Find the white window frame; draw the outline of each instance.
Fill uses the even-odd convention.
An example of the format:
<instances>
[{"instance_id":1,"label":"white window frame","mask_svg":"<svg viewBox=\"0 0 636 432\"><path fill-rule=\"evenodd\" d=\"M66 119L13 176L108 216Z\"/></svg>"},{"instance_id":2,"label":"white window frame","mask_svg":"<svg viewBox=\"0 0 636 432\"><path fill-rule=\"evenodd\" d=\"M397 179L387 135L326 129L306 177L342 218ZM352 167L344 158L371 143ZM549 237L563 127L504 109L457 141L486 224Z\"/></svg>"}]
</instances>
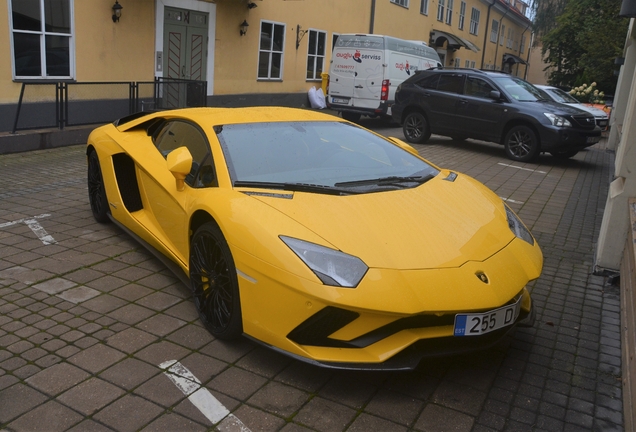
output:
<instances>
[{"instance_id":1,"label":"white window frame","mask_svg":"<svg viewBox=\"0 0 636 432\"><path fill-rule=\"evenodd\" d=\"M506 43L507 48L512 49L513 43L514 33L514 29L511 27L510 26L508 30L507 45Z\"/></svg>"},{"instance_id":2,"label":"white window frame","mask_svg":"<svg viewBox=\"0 0 636 432\"><path fill-rule=\"evenodd\" d=\"M476 63L475 61L471 61L471 68L475 68L476 67Z\"/></svg>"},{"instance_id":3,"label":"white window frame","mask_svg":"<svg viewBox=\"0 0 636 432\"><path fill-rule=\"evenodd\" d=\"M313 66L313 77L306 77L306 81L312 81L321 80L321 73L325 72L326 60L326 52L328 41L327 36L327 32L322 30L314 29L308 29L307 58L307 70L309 70L309 59L312 58L314 59ZM310 48L311 34L316 32L316 54L310 54ZM324 35L323 53L318 53L319 44L318 42L320 34ZM320 57L322 60L322 70L319 72L316 71L317 65L317 61Z\"/></svg>"},{"instance_id":4,"label":"white window frame","mask_svg":"<svg viewBox=\"0 0 636 432\"><path fill-rule=\"evenodd\" d=\"M12 71L12 79L21 81L36 80L49 80L54 81L74 79L75 75L75 37L74 14L74 0L68 0L70 27L70 33L48 32L46 28L44 0L39 0L40 14L40 21L41 27L39 31L29 30L14 29L13 24L13 18L12 1L8 0L10 40L10 47ZM40 39L40 58L41 74L36 76L16 75L15 58L14 34L25 34L38 35ZM46 75L46 36L68 37L69 41L69 76L52 76Z\"/></svg>"},{"instance_id":5,"label":"white window frame","mask_svg":"<svg viewBox=\"0 0 636 432\"><path fill-rule=\"evenodd\" d=\"M453 4L453 0L447 0L446 20L446 24L451 25L452 23Z\"/></svg>"},{"instance_id":6,"label":"white window frame","mask_svg":"<svg viewBox=\"0 0 636 432\"><path fill-rule=\"evenodd\" d=\"M496 44L498 39L499 27L499 21L493 18L491 28L490 42L491 42Z\"/></svg>"},{"instance_id":7,"label":"white window frame","mask_svg":"<svg viewBox=\"0 0 636 432\"><path fill-rule=\"evenodd\" d=\"M464 29L465 18L466 8L466 3L465 1L461 1L460 5L460 9L458 27L459 31Z\"/></svg>"},{"instance_id":8,"label":"white window frame","mask_svg":"<svg viewBox=\"0 0 636 432\"><path fill-rule=\"evenodd\" d=\"M470 31L469 32L474 35L478 35L479 27L480 14L480 10L474 7L473 6L471 13Z\"/></svg>"},{"instance_id":9,"label":"white window frame","mask_svg":"<svg viewBox=\"0 0 636 432\"><path fill-rule=\"evenodd\" d=\"M420 13L424 15L428 15L429 11L429 0L421 0L420 11Z\"/></svg>"},{"instance_id":10,"label":"white window frame","mask_svg":"<svg viewBox=\"0 0 636 432\"><path fill-rule=\"evenodd\" d=\"M465 66L463 67L468 68L470 67L470 60L465 60Z\"/></svg>"},{"instance_id":11,"label":"white window frame","mask_svg":"<svg viewBox=\"0 0 636 432\"><path fill-rule=\"evenodd\" d=\"M259 45L257 60L257 80L262 81L283 81L284 61L285 35L286 33L286 24L283 23L265 20L261 20L259 29L262 34L263 24L271 24L273 27L273 33L274 35L276 26L281 26L283 29L283 38L281 51L273 50L273 39L272 42L272 46L269 50L260 48L260 42ZM260 59L261 53L269 53L268 72L268 77L263 77L259 76ZM280 77L272 77L272 54L276 54L281 54L280 69Z\"/></svg>"},{"instance_id":12,"label":"white window frame","mask_svg":"<svg viewBox=\"0 0 636 432\"><path fill-rule=\"evenodd\" d=\"M499 42L500 46L504 46L503 45L505 37L505 32L506 28L504 24L501 24L501 29L499 35Z\"/></svg>"},{"instance_id":13,"label":"white window frame","mask_svg":"<svg viewBox=\"0 0 636 432\"><path fill-rule=\"evenodd\" d=\"M445 1L446 0L438 0L438 4L437 19L438 21L443 22L444 21Z\"/></svg>"},{"instance_id":14,"label":"white window frame","mask_svg":"<svg viewBox=\"0 0 636 432\"><path fill-rule=\"evenodd\" d=\"M461 61L460 58L455 58L454 61L454 66L455 68L459 68L461 67L460 64Z\"/></svg>"},{"instance_id":15,"label":"white window frame","mask_svg":"<svg viewBox=\"0 0 636 432\"><path fill-rule=\"evenodd\" d=\"M399 6L406 7L404 8L409 8L409 0L390 0L390 2Z\"/></svg>"}]
</instances>

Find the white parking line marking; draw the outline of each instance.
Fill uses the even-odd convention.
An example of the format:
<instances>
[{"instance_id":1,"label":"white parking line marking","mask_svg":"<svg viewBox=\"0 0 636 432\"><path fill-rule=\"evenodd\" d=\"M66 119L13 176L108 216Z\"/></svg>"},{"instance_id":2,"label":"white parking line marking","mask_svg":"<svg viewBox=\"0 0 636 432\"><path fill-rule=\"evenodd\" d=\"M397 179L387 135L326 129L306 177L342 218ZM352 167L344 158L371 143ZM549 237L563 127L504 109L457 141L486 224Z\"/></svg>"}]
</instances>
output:
<instances>
[{"instance_id":1,"label":"white parking line marking","mask_svg":"<svg viewBox=\"0 0 636 432\"><path fill-rule=\"evenodd\" d=\"M517 204L524 204L524 202L522 202L506 198L500 196L500 197L503 201L512 203Z\"/></svg>"},{"instance_id":2,"label":"white parking line marking","mask_svg":"<svg viewBox=\"0 0 636 432\"><path fill-rule=\"evenodd\" d=\"M170 360L160 364L159 367L165 369L164 373L175 385L180 390L187 396L191 403L193 403L212 424L215 424L226 418L223 430L241 432L251 432L248 428L213 396L207 389L201 386L201 382L184 366L176 360Z\"/></svg>"},{"instance_id":3,"label":"white parking line marking","mask_svg":"<svg viewBox=\"0 0 636 432\"><path fill-rule=\"evenodd\" d=\"M58 242L50 235L49 235L36 219L44 218L52 216L49 214L40 214L42 215L35 216L31 218L18 220L1 224L0 223L0 228L3 228L22 223L25 223L43 243L45 245L55 244Z\"/></svg>"},{"instance_id":4,"label":"white parking line marking","mask_svg":"<svg viewBox=\"0 0 636 432\"><path fill-rule=\"evenodd\" d=\"M503 166L517 169L522 170L530 171L531 172L535 172L543 174L547 174L547 172L521 167L503 163L498 163L498 165L502 165Z\"/></svg>"}]
</instances>

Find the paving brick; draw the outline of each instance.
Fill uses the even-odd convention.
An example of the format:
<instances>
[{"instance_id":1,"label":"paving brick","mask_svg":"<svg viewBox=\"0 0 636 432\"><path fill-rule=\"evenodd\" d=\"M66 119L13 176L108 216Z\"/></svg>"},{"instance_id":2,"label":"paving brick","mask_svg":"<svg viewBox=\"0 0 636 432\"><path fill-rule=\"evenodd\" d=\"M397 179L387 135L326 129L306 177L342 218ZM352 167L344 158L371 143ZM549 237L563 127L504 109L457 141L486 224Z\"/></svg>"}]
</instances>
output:
<instances>
[{"instance_id":1,"label":"paving brick","mask_svg":"<svg viewBox=\"0 0 636 432\"><path fill-rule=\"evenodd\" d=\"M59 363L44 370L26 380L29 385L49 395L56 395L87 379L91 375L72 365L65 363Z\"/></svg>"},{"instance_id":2,"label":"paving brick","mask_svg":"<svg viewBox=\"0 0 636 432\"><path fill-rule=\"evenodd\" d=\"M213 379L207 386L232 397L243 400L249 397L268 381L264 378L239 368L230 368Z\"/></svg>"},{"instance_id":3,"label":"paving brick","mask_svg":"<svg viewBox=\"0 0 636 432\"><path fill-rule=\"evenodd\" d=\"M335 402L320 398L321 397L315 397L306 405L302 408L298 414L294 417L294 421L304 425L310 428L321 430L344 430L345 426L351 422L357 413L353 410Z\"/></svg>"},{"instance_id":4,"label":"paving brick","mask_svg":"<svg viewBox=\"0 0 636 432\"><path fill-rule=\"evenodd\" d=\"M116 430L124 432L130 431L131 432L136 431L156 418L164 411L158 406L139 397L131 395L127 395L122 398L117 400L106 407L93 416L94 419Z\"/></svg>"},{"instance_id":5,"label":"paving brick","mask_svg":"<svg viewBox=\"0 0 636 432\"><path fill-rule=\"evenodd\" d=\"M134 328L128 328L110 337L106 340L107 344L125 353L131 354L156 341L159 337Z\"/></svg>"},{"instance_id":6,"label":"paving brick","mask_svg":"<svg viewBox=\"0 0 636 432\"><path fill-rule=\"evenodd\" d=\"M211 342L213 339L212 335L205 329L196 325L186 325L165 338L175 343L190 349L198 349Z\"/></svg>"},{"instance_id":7,"label":"paving brick","mask_svg":"<svg viewBox=\"0 0 636 432\"><path fill-rule=\"evenodd\" d=\"M57 397L57 400L79 412L86 416L90 416L124 394L124 390L99 378L92 378L72 387L64 393Z\"/></svg>"},{"instance_id":8,"label":"paving brick","mask_svg":"<svg viewBox=\"0 0 636 432\"><path fill-rule=\"evenodd\" d=\"M259 408L267 412L275 414L284 417L290 417L304 405L311 396L307 393L279 383L274 382L270 382L254 394L247 402L251 405Z\"/></svg>"},{"instance_id":9,"label":"paving brick","mask_svg":"<svg viewBox=\"0 0 636 432\"><path fill-rule=\"evenodd\" d=\"M61 431L65 431L73 425L78 423L82 420L82 416L55 401L50 401L35 408L9 424L9 428L16 430L34 431L37 430L46 430L52 432ZM46 419L44 426L43 419Z\"/></svg>"},{"instance_id":10,"label":"paving brick","mask_svg":"<svg viewBox=\"0 0 636 432\"><path fill-rule=\"evenodd\" d=\"M186 324L184 321L162 314L158 314L151 317L136 325L136 327L147 332L160 336L164 336L176 330Z\"/></svg>"},{"instance_id":11,"label":"paving brick","mask_svg":"<svg viewBox=\"0 0 636 432\"><path fill-rule=\"evenodd\" d=\"M12 386L1 390L0 395L1 404L0 405L0 424L5 424L46 401L47 397L43 394L23 384L16 384Z\"/></svg>"},{"instance_id":12,"label":"paving brick","mask_svg":"<svg viewBox=\"0 0 636 432\"><path fill-rule=\"evenodd\" d=\"M142 432L157 432L172 431L189 432L208 431L207 427L193 421L175 413L167 413L162 415L143 429Z\"/></svg>"},{"instance_id":13,"label":"paving brick","mask_svg":"<svg viewBox=\"0 0 636 432\"><path fill-rule=\"evenodd\" d=\"M69 362L86 370L94 374L103 370L111 366L126 356L126 355L119 351L102 344L97 344L79 353L68 359Z\"/></svg>"},{"instance_id":14,"label":"paving brick","mask_svg":"<svg viewBox=\"0 0 636 432\"><path fill-rule=\"evenodd\" d=\"M131 390L147 380L161 372L158 367L154 367L142 361L132 358L128 358L103 371L99 376L101 378L127 390Z\"/></svg>"}]
</instances>

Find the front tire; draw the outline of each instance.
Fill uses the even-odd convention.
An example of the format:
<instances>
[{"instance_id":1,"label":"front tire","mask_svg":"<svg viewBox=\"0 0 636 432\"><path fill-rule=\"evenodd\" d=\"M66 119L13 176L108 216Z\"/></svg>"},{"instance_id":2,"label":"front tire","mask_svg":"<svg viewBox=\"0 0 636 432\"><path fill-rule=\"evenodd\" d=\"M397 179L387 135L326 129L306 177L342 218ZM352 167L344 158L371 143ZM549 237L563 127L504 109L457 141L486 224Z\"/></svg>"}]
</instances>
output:
<instances>
[{"instance_id":1,"label":"front tire","mask_svg":"<svg viewBox=\"0 0 636 432\"><path fill-rule=\"evenodd\" d=\"M425 142L430 138L431 132L427 121L424 115L419 112L410 112L405 118L403 124L403 132L406 139L409 143L421 144Z\"/></svg>"},{"instance_id":2,"label":"front tire","mask_svg":"<svg viewBox=\"0 0 636 432\"><path fill-rule=\"evenodd\" d=\"M109 206L105 190L99 159L96 151L91 151L88 157L87 184L88 188L90 206L95 220L100 223L105 223L109 222Z\"/></svg>"},{"instance_id":3,"label":"front tire","mask_svg":"<svg viewBox=\"0 0 636 432\"><path fill-rule=\"evenodd\" d=\"M511 128L506 135L504 142L505 151L508 158L515 161L522 162L527 162L531 161L537 157L539 153L539 143L537 135L530 127L523 125L519 125Z\"/></svg>"},{"instance_id":4,"label":"front tire","mask_svg":"<svg viewBox=\"0 0 636 432\"><path fill-rule=\"evenodd\" d=\"M212 221L201 226L195 233L191 242L189 266L189 273L195 304L202 322L211 334L219 339L230 340L239 337L242 333L242 317L236 269L229 247L220 230Z\"/></svg>"}]
</instances>

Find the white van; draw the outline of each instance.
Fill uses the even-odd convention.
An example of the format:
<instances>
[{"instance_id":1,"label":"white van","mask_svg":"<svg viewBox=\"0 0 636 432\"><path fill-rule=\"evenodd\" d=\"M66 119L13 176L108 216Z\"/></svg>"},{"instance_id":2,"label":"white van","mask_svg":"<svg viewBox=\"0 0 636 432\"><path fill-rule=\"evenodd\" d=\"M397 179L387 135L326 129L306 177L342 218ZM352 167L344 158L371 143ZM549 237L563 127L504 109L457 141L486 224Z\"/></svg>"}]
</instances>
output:
<instances>
[{"instance_id":1,"label":"white van","mask_svg":"<svg viewBox=\"0 0 636 432\"><path fill-rule=\"evenodd\" d=\"M338 37L333 50L330 68L327 104L329 108L341 112L343 118L352 121L358 121L361 115L376 116L390 116L397 86L417 71L442 66L437 52L423 42L404 40L388 36L360 34L343 34Z\"/></svg>"}]
</instances>

